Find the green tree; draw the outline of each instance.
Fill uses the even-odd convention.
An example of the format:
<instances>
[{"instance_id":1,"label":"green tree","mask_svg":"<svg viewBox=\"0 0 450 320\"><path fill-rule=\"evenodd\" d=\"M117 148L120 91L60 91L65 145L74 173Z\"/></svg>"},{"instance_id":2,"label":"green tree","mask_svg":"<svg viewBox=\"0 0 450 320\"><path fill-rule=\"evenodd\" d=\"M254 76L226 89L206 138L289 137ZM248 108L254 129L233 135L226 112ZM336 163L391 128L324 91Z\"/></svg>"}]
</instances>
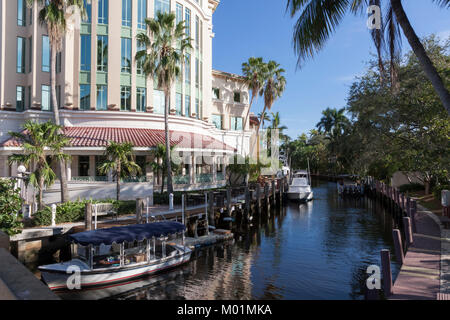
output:
<instances>
[{"instance_id":1,"label":"green tree","mask_svg":"<svg viewBox=\"0 0 450 320\"><path fill-rule=\"evenodd\" d=\"M286 84L286 80L284 76L285 70L281 68L279 64L272 60L267 63L265 77L265 81L264 85L260 91L260 95L264 96L264 107L261 116L265 114L266 110L270 110L277 99L281 97L285 89ZM263 121L260 117L260 121L257 128L257 156L259 161L260 144L259 139L259 135L260 127Z\"/></svg>"},{"instance_id":2,"label":"green tree","mask_svg":"<svg viewBox=\"0 0 450 320\"><path fill-rule=\"evenodd\" d=\"M386 11L384 15L387 17L382 30L371 32L379 56L377 64L381 67L381 49L384 43L384 30L387 30L388 42L392 62L398 58L399 43L401 39L398 26L400 26L420 64L426 76L431 82L447 112L450 113L450 94L443 80L413 28L404 10L401 0L388 0L384 1L378 0L365 1L359 0L287 0L287 6L292 18L300 11L300 15L295 25L293 38L295 50L299 57L299 65L306 57L313 57L315 53L322 49L325 43L341 22L347 12L358 14L366 11L368 5L378 5L385 4ZM450 8L450 0L432 0L444 8ZM395 70L391 70L391 77L395 74Z\"/></svg>"},{"instance_id":3,"label":"green tree","mask_svg":"<svg viewBox=\"0 0 450 320\"><path fill-rule=\"evenodd\" d=\"M133 161L133 150L134 146L130 143L118 143L110 141L105 151L104 155L106 159L103 163L99 168L100 172L106 174L111 171L116 180L116 200L119 201L120 199L120 180L130 175L135 175L141 173L141 169L138 164Z\"/></svg>"},{"instance_id":4,"label":"green tree","mask_svg":"<svg viewBox=\"0 0 450 320\"><path fill-rule=\"evenodd\" d=\"M20 233L20 229L24 226L21 221L22 217L20 213L22 202L20 195L20 189L16 188L15 190L15 181L11 179L0 179L0 230L6 233L11 236Z\"/></svg>"},{"instance_id":5,"label":"green tree","mask_svg":"<svg viewBox=\"0 0 450 320\"><path fill-rule=\"evenodd\" d=\"M163 193L164 189L165 180L164 177L167 170L166 161L166 148L164 144L158 144L152 152L152 156L154 157L153 161L148 164L152 167L153 172L155 172L158 176L161 172L162 177L161 190L161 194ZM171 161L171 168L173 172L175 172L179 169L181 167L172 160ZM174 150L175 146L171 146L171 152Z\"/></svg>"},{"instance_id":6,"label":"green tree","mask_svg":"<svg viewBox=\"0 0 450 320\"><path fill-rule=\"evenodd\" d=\"M40 24L46 26L51 48L51 90L52 106L55 124L59 126L61 125L60 121L58 101L56 91L56 66L57 54L61 51L63 42L67 28L67 24L70 18L75 12L78 9L82 17L86 17L86 12L83 0L26 0L29 7L33 6L34 3L41 8L38 14ZM60 172L61 196L61 202L67 202L69 199L67 180L66 163L64 158L59 159ZM62 127L59 132L62 133Z\"/></svg>"},{"instance_id":7,"label":"green tree","mask_svg":"<svg viewBox=\"0 0 450 320\"><path fill-rule=\"evenodd\" d=\"M44 206L43 201L43 194L44 188L52 185L55 181L56 175L47 161L47 156L50 156L50 159L64 160L70 157L62 152L63 148L69 146L69 139L60 133L62 128L51 122L40 123L28 121L23 125L24 133L8 132L11 137L15 138L22 144L23 154L14 154L8 157L9 163L16 163L25 165L30 171L33 170L29 178L29 182L39 190L38 201L39 210L42 210Z\"/></svg>"},{"instance_id":8,"label":"green tree","mask_svg":"<svg viewBox=\"0 0 450 320\"><path fill-rule=\"evenodd\" d=\"M141 44L145 45L145 49L137 52L135 59L140 63L146 76L150 76L155 79L157 88L163 91L165 96L165 135L166 155L167 177L167 187L168 193L173 193L170 147L170 134L168 121L170 106L170 93L175 80L181 73L181 67L184 63L186 50L192 48L191 43L191 39L186 36L184 21L175 25L175 13L169 14L158 12L155 19L145 19L149 34L141 33L137 35L137 39Z\"/></svg>"}]
</instances>

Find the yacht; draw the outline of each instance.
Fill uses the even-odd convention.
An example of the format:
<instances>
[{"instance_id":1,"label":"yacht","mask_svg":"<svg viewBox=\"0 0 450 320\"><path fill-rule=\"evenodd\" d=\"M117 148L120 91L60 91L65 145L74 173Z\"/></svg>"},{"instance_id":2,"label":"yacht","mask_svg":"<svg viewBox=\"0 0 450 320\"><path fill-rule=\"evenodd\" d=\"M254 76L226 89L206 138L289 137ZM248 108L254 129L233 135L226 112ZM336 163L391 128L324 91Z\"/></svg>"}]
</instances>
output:
<instances>
[{"instance_id":1,"label":"yacht","mask_svg":"<svg viewBox=\"0 0 450 320\"><path fill-rule=\"evenodd\" d=\"M287 196L289 200L301 201L305 202L313 199L313 192L311 188L310 181L310 176L308 171L304 170L300 170L293 173L292 179L288 189Z\"/></svg>"}]
</instances>

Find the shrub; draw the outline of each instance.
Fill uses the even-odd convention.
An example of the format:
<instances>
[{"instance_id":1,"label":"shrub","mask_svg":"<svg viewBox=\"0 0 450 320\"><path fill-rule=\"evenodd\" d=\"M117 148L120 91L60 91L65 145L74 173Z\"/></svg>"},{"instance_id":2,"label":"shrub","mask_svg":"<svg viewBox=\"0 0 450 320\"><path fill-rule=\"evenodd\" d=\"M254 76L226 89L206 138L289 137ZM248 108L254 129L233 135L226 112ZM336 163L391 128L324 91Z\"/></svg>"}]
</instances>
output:
<instances>
[{"instance_id":1,"label":"shrub","mask_svg":"<svg viewBox=\"0 0 450 320\"><path fill-rule=\"evenodd\" d=\"M420 191L424 190L425 188L422 184L418 183L413 183L409 184L405 184L400 186L399 189L400 192L403 193L409 192Z\"/></svg>"},{"instance_id":2,"label":"shrub","mask_svg":"<svg viewBox=\"0 0 450 320\"><path fill-rule=\"evenodd\" d=\"M22 200L20 197L20 189L14 189L15 181L7 179L0 179L0 230L10 235L14 235L20 233L20 230L23 226L22 221L22 217L20 213L21 210Z\"/></svg>"}]
</instances>

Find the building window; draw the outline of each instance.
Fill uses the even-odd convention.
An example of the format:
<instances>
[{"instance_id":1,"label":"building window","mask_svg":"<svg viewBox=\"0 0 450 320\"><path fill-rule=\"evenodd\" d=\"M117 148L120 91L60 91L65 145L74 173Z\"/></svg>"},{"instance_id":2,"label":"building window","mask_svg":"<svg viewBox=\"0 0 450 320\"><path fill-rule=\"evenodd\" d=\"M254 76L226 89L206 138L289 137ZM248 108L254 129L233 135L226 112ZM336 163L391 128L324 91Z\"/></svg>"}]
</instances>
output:
<instances>
[{"instance_id":1,"label":"building window","mask_svg":"<svg viewBox=\"0 0 450 320\"><path fill-rule=\"evenodd\" d=\"M214 99L218 99L219 101L220 97L220 89L218 88L214 88L212 89L213 97Z\"/></svg>"},{"instance_id":2,"label":"building window","mask_svg":"<svg viewBox=\"0 0 450 320\"><path fill-rule=\"evenodd\" d=\"M200 41L200 20L198 16L196 16L195 27L195 41L197 51L199 49Z\"/></svg>"},{"instance_id":3,"label":"building window","mask_svg":"<svg viewBox=\"0 0 450 320\"><path fill-rule=\"evenodd\" d=\"M181 4L177 3L176 6L176 24L178 24L183 21L183 6Z\"/></svg>"},{"instance_id":4,"label":"building window","mask_svg":"<svg viewBox=\"0 0 450 320\"><path fill-rule=\"evenodd\" d=\"M222 116L220 115L213 114L211 117L211 121L215 126L216 128L221 130L223 129L222 122Z\"/></svg>"},{"instance_id":5,"label":"building window","mask_svg":"<svg viewBox=\"0 0 450 320\"><path fill-rule=\"evenodd\" d=\"M29 73L32 72L32 59L33 61L32 53L32 49L33 47L32 42L32 38L31 36L28 40L29 45L28 46L28 71Z\"/></svg>"},{"instance_id":6,"label":"building window","mask_svg":"<svg viewBox=\"0 0 450 320\"><path fill-rule=\"evenodd\" d=\"M62 109L63 107L61 101L61 86L59 85L57 86L56 87L56 93L58 109Z\"/></svg>"},{"instance_id":7,"label":"building window","mask_svg":"<svg viewBox=\"0 0 450 320\"><path fill-rule=\"evenodd\" d=\"M108 24L108 0L99 0L98 3L98 24Z\"/></svg>"},{"instance_id":8,"label":"building window","mask_svg":"<svg viewBox=\"0 0 450 320\"><path fill-rule=\"evenodd\" d=\"M153 100L154 108L154 113L159 114L164 114L165 110L165 96L163 91L159 90L155 90L153 91L154 101Z\"/></svg>"},{"instance_id":9,"label":"building window","mask_svg":"<svg viewBox=\"0 0 450 320\"><path fill-rule=\"evenodd\" d=\"M155 10L154 8L155 18L157 14L159 12L165 13L169 13L170 11L170 0L155 0Z\"/></svg>"},{"instance_id":10,"label":"building window","mask_svg":"<svg viewBox=\"0 0 450 320\"><path fill-rule=\"evenodd\" d=\"M145 60L143 56L142 58L136 61L136 71L138 75L143 75L144 73L143 64L144 60ZM140 41L137 41L137 52L143 51L147 49L146 48L145 43L141 43Z\"/></svg>"},{"instance_id":11,"label":"building window","mask_svg":"<svg viewBox=\"0 0 450 320\"><path fill-rule=\"evenodd\" d=\"M123 73L131 73L131 54L132 56L131 39L129 38L121 38L121 50L122 54L121 71Z\"/></svg>"},{"instance_id":12,"label":"building window","mask_svg":"<svg viewBox=\"0 0 450 320\"><path fill-rule=\"evenodd\" d=\"M188 95L186 95L185 98L185 117L190 117L191 111L191 97Z\"/></svg>"},{"instance_id":13,"label":"building window","mask_svg":"<svg viewBox=\"0 0 450 320\"><path fill-rule=\"evenodd\" d=\"M231 117L231 130L242 130L243 128L243 122L241 117Z\"/></svg>"},{"instance_id":14,"label":"building window","mask_svg":"<svg viewBox=\"0 0 450 320\"><path fill-rule=\"evenodd\" d=\"M87 23L91 23L92 13L92 5L91 1L83 0L84 2L84 7L86 12L86 16L84 20L83 18L83 22Z\"/></svg>"},{"instance_id":15,"label":"building window","mask_svg":"<svg viewBox=\"0 0 450 320\"><path fill-rule=\"evenodd\" d=\"M45 72L50 72L50 48L49 37L44 35L43 37L42 35L42 71Z\"/></svg>"},{"instance_id":16,"label":"building window","mask_svg":"<svg viewBox=\"0 0 450 320\"><path fill-rule=\"evenodd\" d=\"M195 104L195 108L196 118L199 119L200 119L200 108L199 99L196 99Z\"/></svg>"},{"instance_id":17,"label":"building window","mask_svg":"<svg viewBox=\"0 0 450 320\"><path fill-rule=\"evenodd\" d=\"M56 73L60 73L62 68L62 53L60 52L58 52L56 56Z\"/></svg>"},{"instance_id":18,"label":"building window","mask_svg":"<svg viewBox=\"0 0 450 320\"><path fill-rule=\"evenodd\" d=\"M51 91L50 86L46 85L42 85L41 90L41 110L46 111L51 111Z\"/></svg>"},{"instance_id":19,"label":"building window","mask_svg":"<svg viewBox=\"0 0 450 320\"><path fill-rule=\"evenodd\" d=\"M241 93L236 91L235 93L234 91L234 102L240 103L241 101Z\"/></svg>"},{"instance_id":20,"label":"building window","mask_svg":"<svg viewBox=\"0 0 450 320\"><path fill-rule=\"evenodd\" d=\"M140 87L136 88L137 93L136 96L137 105L136 106L136 111L141 112L145 112L146 110L146 88L138 88Z\"/></svg>"},{"instance_id":21,"label":"building window","mask_svg":"<svg viewBox=\"0 0 450 320\"><path fill-rule=\"evenodd\" d=\"M27 109L30 109L32 104L32 88L33 87L29 86L27 88Z\"/></svg>"},{"instance_id":22,"label":"building window","mask_svg":"<svg viewBox=\"0 0 450 320\"><path fill-rule=\"evenodd\" d=\"M21 86L17 86L16 89L16 111L20 112L24 111L25 101L25 87Z\"/></svg>"},{"instance_id":23,"label":"building window","mask_svg":"<svg viewBox=\"0 0 450 320\"><path fill-rule=\"evenodd\" d=\"M97 71L106 72L108 71L108 37L104 35L101 35L97 37Z\"/></svg>"},{"instance_id":24,"label":"building window","mask_svg":"<svg viewBox=\"0 0 450 320\"><path fill-rule=\"evenodd\" d=\"M138 0L138 15L137 28L140 29L144 30L146 29L146 25L145 20L147 17L147 0Z\"/></svg>"},{"instance_id":25,"label":"building window","mask_svg":"<svg viewBox=\"0 0 450 320\"><path fill-rule=\"evenodd\" d=\"M190 85L191 81L191 61L190 54L185 53L185 81L186 85Z\"/></svg>"},{"instance_id":26,"label":"building window","mask_svg":"<svg viewBox=\"0 0 450 320\"><path fill-rule=\"evenodd\" d=\"M106 177L106 173L101 170L100 169L100 168L107 159L107 157L103 155L99 155L101 156L95 156L95 176L98 177Z\"/></svg>"},{"instance_id":27,"label":"building window","mask_svg":"<svg viewBox=\"0 0 450 320\"><path fill-rule=\"evenodd\" d=\"M25 66L26 46L26 42L25 38L19 37L17 37L17 66L16 71L19 73L25 73Z\"/></svg>"},{"instance_id":28,"label":"building window","mask_svg":"<svg viewBox=\"0 0 450 320\"><path fill-rule=\"evenodd\" d=\"M176 93L176 115L181 116L182 114L182 94L180 93Z\"/></svg>"},{"instance_id":29,"label":"building window","mask_svg":"<svg viewBox=\"0 0 450 320\"><path fill-rule=\"evenodd\" d=\"M18 26L26 26L26 16L27 12L26 7L26 0L17 0L17 22Z\"/></svg>"},{"instance_id":30,"label":"building window","mask_svg":"<svg viewBox=\"0 0 450 320\"><path fill-rule=\"evenodd\" d=\"M97 95L96 110L103 111L107 110L107 97L108 89L106 85L97 85Z\"/></svg>"},{"instance_id":31,"label":"building window","mask_svg":"<svg viewBox=\"0 0 450 320\"><path fill-rule=\"evenodd\" d=\"M199 88L200 80L200 65L199 60L200 59L196 58L195 65L195 85L197 89Z\"/></svg>"},{"instance_id":32,"label":"building window","mask_svg":"<svg viewBox=\"0 0 450 320\"><path fill-rule=\"evenodd\" d=\"M130 111L131 109L131 88L128 86L121 86L121 107L120 105L121 111Z\"/></svg>"},{"instance_id":33,"label":"building window","mask_svg":"<svg viewBox=\"0 0 450 320\"><path fill-rule=\"evenodd\" d=\"M132 15L132 5L131 0L122 0L122 26L129 27L131 27Z\"/></svg>"},{"instance_id":34,"label":"building window","mask_svg":"<svg viewBox=\"0 0 450 320\"><path fill-rule=\"evenodd\" d=\"M89 167L90 165L89 156L79 156L78 159L78 173L80 177L84 177L89 176Z\"/></svg>"},{"instance_id":35,"label":"building window","mask_svg":"<svg viewBox=\"0 0 450 320\"><path fill-rule=\"evenodd\" d=\"M80 63L80 67L81 71L90 71L91 69L91 36L89 35L81 35L81 48Z\"/></svg>"},{"instance_id":36,"label":"building window","mask_svg":"<svg viewBox=\"0 0 450 320\"><path fill-rule=\"evenodd\" d=\"M191 25L190 27L191 21L191 11L187 8L186 7L185 14L185 32L187 37L190 37L191 33Z\"/></svg>"},{"instance_id":37,"label":"building window","mask_svg":"<svg viewBox=\"0 0 450 320\"><path fill-rule=\"evenodd\" d=\"M91 98L90 89L91 91L90 85L86 84L82 84L81 86L80 84L80 110L90 110L90 96Z\"/></svg>"}]
</instances>

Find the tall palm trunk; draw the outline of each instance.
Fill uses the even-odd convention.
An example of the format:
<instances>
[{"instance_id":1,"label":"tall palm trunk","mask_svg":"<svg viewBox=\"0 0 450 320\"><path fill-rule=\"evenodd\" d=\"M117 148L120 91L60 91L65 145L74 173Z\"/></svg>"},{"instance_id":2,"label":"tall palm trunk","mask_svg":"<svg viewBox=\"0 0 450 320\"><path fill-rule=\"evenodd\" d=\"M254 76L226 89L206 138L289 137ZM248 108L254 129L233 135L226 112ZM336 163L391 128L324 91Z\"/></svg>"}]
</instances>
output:
<instances>
[{"instance_id":1,"label":"tall palm trunk","mask_svg":"<svg viewBox=\"0 0 450 320\"><path fill-rule=\"evenodd\" d=\"M259 164L260 156L260 135L259 133L262 122L263 124L265 112L267 108L267 106L265 103L261 116L260 121L257 128L257 160Z\"/></svg>"},{"instance_id":2,"label":"tall palm trunk","mask_svg":"<svg viewBox=\"0 0 450 320\"><path fill-rule=\"evenodd\" d=\"M244 120L243 129L242 134L241 145L242 151L244 147L244 142L245 130L248 120L250 111L255 97L256 95L252 93L252 95L248 110L247 111L246 116Z\"/></svg>"},{"instance_id":3,"label":"tall palm trunk","mask_svg":"<svg viewBox=\"0 0 450 320\"><path fill-rule=\"evenodd\" d=\"M55 124L59 126L60 124L59 109L56 92L56 59L57 53L56 46L52 44L51 53L51 83L52 101L53 109ZM67 182L67 178L66 165L64 159L59 160L60 173L59 178L60 178L61 196L61 202L66 203L69 199L68 189ZM59 132L60 134L63 132Z\"/></svg>"},{"instance_id":4,"label":"tall palm trunk","mask_svg":"<svg viewBox=\"0 0 450 320\"><path fill-rule=\"evenodd\" d=\"M171 151L170 146L170 136L168 119L169 115L170 93L170 92L167 88L165 91L165 137L166 153L166 157L167 179L167 190L168 194L173 193L172 176L171 162L170 151Z\"/></svg>"},{"instance_id":5,"label":"tall palm trunk","mask_svg":"<svg viewBox=\"0 0 450 320\"><path fill-rule=\"evenodd\" d=\"M450 114L450 94L445 86L443 81L432 62L428 56L423 46L411 25L402 5L401 0L391 0L391 4L397 19L409 43L423 68L426 75L431 82L440 99L448 113Z\"/></svg>"},{"instance_id":6,"label":"tall palm trunk","mask_svg":"<svg viewBox=\"0 0 450 320\"><path fill-rule=\"evenodd\" d=\"M116 200L119 201L120 199L120 182L121 174L120 176L121 168L121 164L119 160L117 164L116 177Z\"/></svg>"},{"instance_id":7,"label":"tall palm trunk","mask_svg":"<svg viewBox=\"0 0 450 320\"><path fill-rule=\"evenodd\" d=\"M43 210L44 209L43 196L44 182L44 178L41 173L41 177L39 179L39 184L38 201L38 208L39 210Z\"/></svg>"}]
</instances>

